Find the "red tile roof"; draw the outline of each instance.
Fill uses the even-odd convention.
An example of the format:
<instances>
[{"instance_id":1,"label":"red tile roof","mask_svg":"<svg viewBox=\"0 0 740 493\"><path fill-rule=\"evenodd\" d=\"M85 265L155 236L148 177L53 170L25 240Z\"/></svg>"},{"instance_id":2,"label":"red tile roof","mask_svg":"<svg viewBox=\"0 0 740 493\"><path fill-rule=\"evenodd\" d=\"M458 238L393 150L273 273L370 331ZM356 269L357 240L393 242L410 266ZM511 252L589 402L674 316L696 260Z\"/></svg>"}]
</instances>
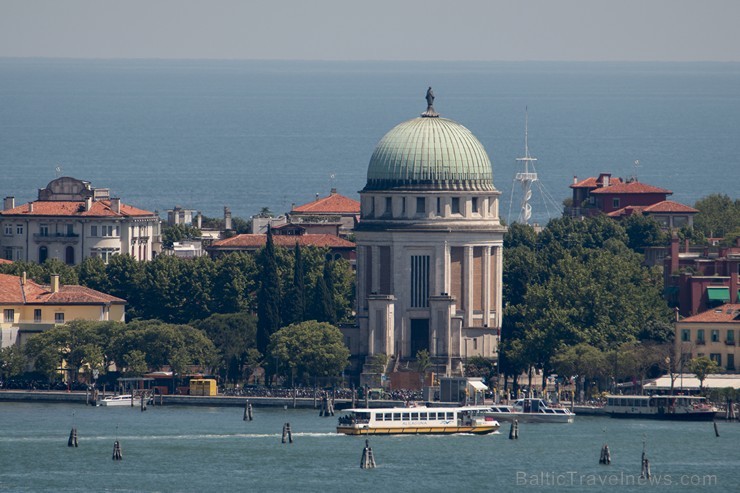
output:
<instances>
[{"instance_id":1,"label":"red tile roof","mask_svg":"<svg viewBox=\"0 0 740 493\"><path fill-rule=\"evenodd\" d=\"M0 259L0 264L12 264L12 261L5 259Z\"/></svg>"},{"instance_id":2,"label":"red tile roof","mask_svg":"<svg viewBox=\"0 0 740 493\"><path fill-rule=\"evenodd\" d=\"M648 193L657 194L672 194L672 191L649 185L637 181L633 181L628 183L621 183L613 184L608 187L597 188L589 193L593 194L644 194Z\"/></svg>"},{"instance_id":3,"label":"red tile roof","mask_svg":"<svg viewBox=\"0 0 740 493\"><path fill-rule=\"evenodd\" d=\"M662 201L649 206L627 206L618 210L606 214L611 217L616 217L629 216L636 213L648 214L655 213L683 213L694 214L699 212L698 210L680 203L672 201Z\"/></svg>"},{"instance_id":4,"label":"red tile roof","mask_svg":"<svg viewBox=\"0 0 740 493\"><path fill-rule=\"evenodd\" d=\"M50 286L41 285L29 279L22 285L20 277L6 274L0 274L0 304L104 304L113 303L118 304L127 303L125 300L85 287L77 285L60 285L58 292L52 294Z\"/></svg>"},{"instance_id":5,"label":"red tile roof","mask_svg":"<svg viewBox=\"0 0 740 493\"><path fill-rule=\"evenodd\" d=\"M661 212L668 213L698 213L698 210L680 203L668 200L651 205L644 208L644 212L653 213L657 213Z\"/></svg>"},{"instance_id":6,"label":"red tile roof","mask_svg":"<svg viewBox=\"0 0 740 493\"><path fill-rule=\"evenodd\" d=\"M723 322L740 322L740 304L726 304L719 307L682 319L681 322L708 322L712 323Z\"/></svg>"},{"instance_id":7,"label":"red tile roof","mask_svg":"<svg viewBox=\"0 0 740 493\"><path fill-rule=\"evenodd\" d=\"M294 207L291 212L330 214L356 214L360 212L360 202L336 193L332 193L327 197L322 198L306 204Z\"/></svg>"},{"instance_id":8,"label":"red tile roof","mask_svg":"<svg viewBox=\"0 0 740 493\"><path fill-rule=\"evenodd\" d=\"M33 204L33 210L31 211L28 203L16 207L8 210L0 211L0 215L48 216L102 217L112 217L153 216L154 213L121 203L120 206L120 213L114 212L110 204L110 200L101 200L93 202L89 211L85 211L85 201L36 201L29 203Z\"/></svg>"},{"instance_id":9,"label":"red tile roof","mask_svg":"<svg viewBox=\"0 0 740 493\"><path fill-rule=\"evenodd\" d=\"M354 248L355 244L351 242L330 234L304 234L302 235L273 235L273 241L276 246L291 248L297 243L302 247L307 246L338 248ZM233 237L217 241L212 244L212 248L221 248L225 249L238 248L260 248L266 245L266 234L241 234Z\"/></svg>"},{"instance_id":10,"label":"red tile roof","mask_svg":"<svg viewBox=\"0 0 740 493\"><path fill-rule=\"evenodd\" d=\"M570 185L570 188L595 188L599 187L598 177L590 177L574 184ZM616 177L610 177L610 184L621 184L622 182L620 178Z\"/></svg>"}]
</instances>

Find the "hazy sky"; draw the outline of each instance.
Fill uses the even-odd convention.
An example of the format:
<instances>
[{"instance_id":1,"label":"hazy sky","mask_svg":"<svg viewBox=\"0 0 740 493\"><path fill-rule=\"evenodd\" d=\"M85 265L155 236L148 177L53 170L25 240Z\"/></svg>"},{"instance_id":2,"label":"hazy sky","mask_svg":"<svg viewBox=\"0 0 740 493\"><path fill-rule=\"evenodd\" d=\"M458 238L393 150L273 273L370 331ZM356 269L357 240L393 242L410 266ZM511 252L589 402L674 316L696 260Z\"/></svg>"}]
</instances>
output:
<instances>
[{"instance_id":1,"label":"hazy sky","mask_svg":"<svg viewBox=\"0 0 740 493\"><path fill-rule=\"evenodd\" d=\"M740 0L471 0L240 0L0 0L0 57L312 59L319 60L577 60L740 61Z\"/></svg>"}]
</instances>

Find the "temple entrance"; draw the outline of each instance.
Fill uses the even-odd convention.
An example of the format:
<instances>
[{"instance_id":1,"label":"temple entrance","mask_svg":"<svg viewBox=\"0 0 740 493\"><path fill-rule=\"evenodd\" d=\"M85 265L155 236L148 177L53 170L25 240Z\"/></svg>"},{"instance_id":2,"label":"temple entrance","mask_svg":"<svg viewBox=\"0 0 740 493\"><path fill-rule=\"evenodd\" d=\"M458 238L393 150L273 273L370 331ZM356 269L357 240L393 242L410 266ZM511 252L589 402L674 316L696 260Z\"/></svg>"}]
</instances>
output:
<instances>
[{"instance_id":1,"label":"temple entrance","mask_svg":"<svg viewBox=\"0 0 740 493\"><path fill-rule=\"evenodd\" d=\"M410 319L410 357L415 358L418 351L423 350L429 351L429 319Z\"/></svg>"}]
</instances>

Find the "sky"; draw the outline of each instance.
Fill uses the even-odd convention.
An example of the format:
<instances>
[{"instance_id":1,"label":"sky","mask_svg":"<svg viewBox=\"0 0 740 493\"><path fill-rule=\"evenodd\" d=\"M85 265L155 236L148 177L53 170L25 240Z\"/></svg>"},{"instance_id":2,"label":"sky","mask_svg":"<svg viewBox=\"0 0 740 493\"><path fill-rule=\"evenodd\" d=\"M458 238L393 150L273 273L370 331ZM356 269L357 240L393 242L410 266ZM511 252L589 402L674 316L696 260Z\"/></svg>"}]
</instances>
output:
<instances>
[{"instance_id":1,"label":"sky","mask_svg":"<svg viewBox=\"0 0 740 493\"><path fill-rule=\"evenodd\" d=\"M0 57L137 58L320 60L586 61L740 61L740 0L731 0L276 0L0 0Z\"/></svg>"}]
</instances>

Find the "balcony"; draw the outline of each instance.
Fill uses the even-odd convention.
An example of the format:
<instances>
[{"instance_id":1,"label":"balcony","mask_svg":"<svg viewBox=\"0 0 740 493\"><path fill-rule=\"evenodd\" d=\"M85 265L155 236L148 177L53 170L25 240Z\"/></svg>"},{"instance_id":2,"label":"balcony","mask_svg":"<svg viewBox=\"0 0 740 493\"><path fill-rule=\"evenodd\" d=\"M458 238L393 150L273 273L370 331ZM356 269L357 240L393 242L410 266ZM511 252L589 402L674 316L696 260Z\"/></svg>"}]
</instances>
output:
<instances>
[{"instance_id":1,"label":"balcony","mask_svg":"<svg viewBox=\"0 0 740 493\"><path fill-rule=\"evenodd\" d=\"M52 234L34 233L33 238L36 243L45 242L75 243L79 242L79 234L57 233Z\"/></svg>"},{"instance_id":2,"label":"balcony","mask_svg":"<svg viewBox=\"0 0 740 493\"><path fill-rule=\"evenodd\" d=\"M725 340L725 344L728 346L735 346L735 341L733 340Z\"/></svg>"},{"instance_id":3,"label":"balcony","mask_svg":"<svg viewBox=\"0 0 740 493\"><path fill-rule=\"evenodd\" d=\"M704 340L698 340L696 341L695 341L697 345L705 345L706 343L706 341Z\"/></svg>"}]
</instances>

